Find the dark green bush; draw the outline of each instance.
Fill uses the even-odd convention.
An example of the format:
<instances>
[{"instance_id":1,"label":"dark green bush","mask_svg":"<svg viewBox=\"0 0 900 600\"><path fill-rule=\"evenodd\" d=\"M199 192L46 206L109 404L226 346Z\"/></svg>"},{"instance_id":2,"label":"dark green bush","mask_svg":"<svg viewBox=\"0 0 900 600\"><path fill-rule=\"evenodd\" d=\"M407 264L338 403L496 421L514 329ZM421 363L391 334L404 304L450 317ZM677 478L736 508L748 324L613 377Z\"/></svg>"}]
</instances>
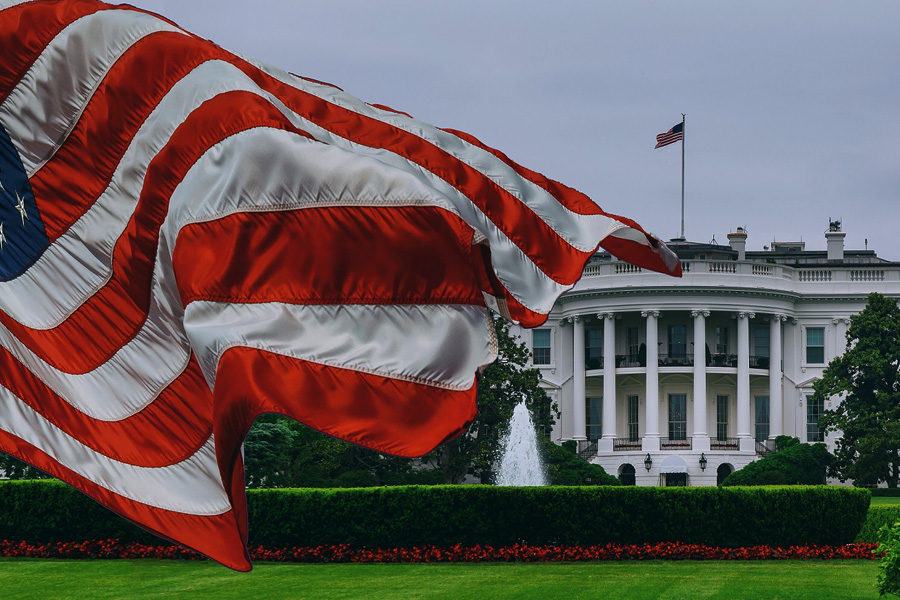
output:
<instances>
[{"instance_id":1,"label":"dark green bush","mask_svg":"<svg viewBox=\"0 0 900 600\"><path fill-rule=\"evenodd\" d=\"M287 489L247 491L251 544L272 547L311 546L344 543L359 547L405 547L426 545L481 544L502 546L514 543L576 545L676 541L727 547L759 545L837 545L851 542L858 534L869 503L869 491L835 486L722 488L584 487L511 488L480 486L423 486L346 489ZM155 538L65 486L55 482L0 482L0 539L40 542L116 538L122 541L155 542Z\"/></svg>"},{"instance_id":2,"label":"dark green bush","mask_svg":"<svg viewBox=\"0 0 900 600\"><path fill-rule=\"evenodd\" d=\"M900 497L900 488L866 488L869 489L873 497Z\"/></svg>"},{"instance_id":3,"label":"dark green bush","mask_svg":"<svg viewBox=\"0 0 900 600\"><path fill-rule=\"evenodd\" d=\"M745 467L730 474L721 485L728 486L783 485L816 485L825 483L826 470L833 458L824 443L810 444L797 444L782 445L783 449L751 463Z\"/></svg>"},{"instance_id":4,"label":"dark green bush","mask_svg":"<svg viewBox=\"0 0 900 600\"><path fill-rule=\"evenodd\" d=\"M883 526L878 533L878 543L877 552L882 553L877 578L877 588L881 596L889 594L900 596L900 521L890 526Z\"/></svg>"},{"instance_id":5,"label":"dark green bush","mask_svg":"<svg viewBox=\"0 0 900 600\"><path fill-rule=\"evenodd\" d=\"M618 478L607 473L601 465L590 463L577 456L576 441L570 440L559 446L543 436L541 444L544 462L549 480L552 485L576 486L591 485L621 485Z\"/></svg>"},{"instance_id":6,"label":"dark green bush","mask_svg":"<svg viewBox=\"0 0 900 600\"><path fill-rule=\"evenodd\" d=\"M861 543L878 543L878 531L885 526L889 527L900 520L900 505L874 505L869 508L866 516L859 533L854 541Z\"/></svg>"}]
</instances>

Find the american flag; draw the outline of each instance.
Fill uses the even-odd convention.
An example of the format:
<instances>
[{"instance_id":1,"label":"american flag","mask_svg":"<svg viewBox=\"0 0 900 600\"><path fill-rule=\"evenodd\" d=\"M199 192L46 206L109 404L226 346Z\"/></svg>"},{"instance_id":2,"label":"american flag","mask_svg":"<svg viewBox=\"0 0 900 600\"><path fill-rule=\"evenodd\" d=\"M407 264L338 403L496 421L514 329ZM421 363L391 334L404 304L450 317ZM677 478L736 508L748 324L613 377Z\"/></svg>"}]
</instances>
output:
<instances>
[{"instance_id":1,"label":"american flag","mask_svg":"<svg viewBox=\"0 0 900 600\"><path fill-rule=\"evenodd\" d=\"M384 107L366 104L339 89L239 57L151 13L89 0L44 1L0 0L0 291L0 449L58 477L133 522L239 570L251 568L245 548L247 522L240 445L256 415L282 413L332 436L394 455L419 456L463 431L475 414L475 372L497 355L488 305L528 327L542 324L558 295L573 286L598 244L637 265L680 275L680 265L669 249L628 219L607 214L582 194L518 165L467 134L436 128Z\"/></svg>"},{"instance_id":2,"label":"american flag","mask_svg":"<svg viewBox=\"0 0 900 600\"><path fill-rule=\"evenodd\" d=\"M683 140L683 128L684 122L677 124L667 131L656 136L657 143L654 149L660 148L674 143Z\"/></svg>"}]
</instances>

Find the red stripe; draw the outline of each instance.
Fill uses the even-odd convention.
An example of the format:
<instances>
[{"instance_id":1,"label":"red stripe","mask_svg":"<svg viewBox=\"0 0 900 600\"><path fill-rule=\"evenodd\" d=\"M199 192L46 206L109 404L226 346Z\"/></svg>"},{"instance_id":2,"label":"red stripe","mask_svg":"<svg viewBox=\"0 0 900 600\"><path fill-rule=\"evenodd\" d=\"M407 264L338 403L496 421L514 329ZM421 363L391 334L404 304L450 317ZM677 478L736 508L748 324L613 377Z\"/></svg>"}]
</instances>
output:
<instances>
[{"instance_id":1,"label":"red stripe","mask_svg":"<svg viewBox=\"0 0 900 600\"><path fill-rule=\"evenodd\" d=\"M178 128L170 141L151 162L143 190L132 218L116 245L113 256L113 275L107 284L85 301L78 311L57 327L44 331L24 327L7 315L0 312L0 320L17 338L42 359L56 368L69 373L85 373L106 361L139 331L146 317L150 302L149 290L154 268L160 227L166 215L171 194L196 161L212 146L231 135L257 127L285 128L282 116L273 106L255 94L244 92L230 92L215 97L189 116ZM71 347L79 347L79 352L71 352Z\"/></svg>"},{"instance_id":2,"label":"red stripe","mask_svg":"<svg viewBox=\"0 0 900 600\"><path fill-rule=\"evenodd\" d=\"M114 65L92 96L76 126L56 153L30 180L46 231L51 243L66 231L87 211L106 188L134 136L173 85L204 61L227 56L224 51L204 41L173 32L158 32L145 37L132 46Z\"/></svg>"},{"instance_id":3,"label":"red stripe","mask_svg":"<svg viewBox=\"0 0 900 600\"><path fill-rule=\"evenodd\" d=\"M218 364L214 400L214 432L217 448L222 448L222 456L233 456L236 450L228 450L240 444L252 421L261 413L280 413L334 437L388 454L409 457L422 456L441 444L465 431L476 415L474 372L472 387L463 391L453 391L350 370L320 365L256 349L237 347L225 351ZM285 390L297 390L299 394L285 394ZM220 464L220 468L224 474L229 465Z\"/></svg>"},{"instance_id":4,"label":"red stripe","mask_svg":"<svg viewBox=\"0 0 900 600\"><path fill-rule=\"evenodd\" d=\"M220 515L210 516L190 515L149 506L123 497L97 485L62 465L47 454L17 437L0 429L0 450L29 463L69 484L106 507L157 535L197 551L230 568L247 572L252 568L245 548L246 536L241 533L246 531L246 512L235 509Z\"/></svg>"},{"instance_id":5,"label":"red stripe","mask_svg":"<svg viewBox=\"0 0 900 600\"><path fill-rule=\"evenodd\" d=\"M19 362L4 348L0 347L0 369L3 386L62 431L99 453L117 460L144 467L162 467L182 461L194 454L206 441L211 433L212 396L194 355L186 370L164 389L152 403L134 415L119 421L101 421L88 416L76 409L51 389Z\"/></svg>"},{"instance_id":6,"label":"red stripe","mask_svg":"<svg viewBox=\"0 0 900 600\"><path fill-rule=\"evenodd\" d=\"M374 207L347 206L300 209L286 212L238 213L214 221L188 225L180 233L172 256L183 305L198 300L241 302L287 302L297 304L424 304L443 303L484 305L483 297L474 277L471 261L471 229L462 220L442 208L414 206Z\"/></svg>"},{"instance_id":7,"label":"red stripe","mask_svg":"<svg viewBox=\"0 0 900 600\"><path fill-rule=\"evenodd\" d=\"M49 42L71 23L80 18L110 7L109 5L90 0L59 0L44 2L29 2L12 7L0 12L0 54L3 58L0 62L0 102L5 101L15 86L30 68Z\"/></svg>"}]
</instances>

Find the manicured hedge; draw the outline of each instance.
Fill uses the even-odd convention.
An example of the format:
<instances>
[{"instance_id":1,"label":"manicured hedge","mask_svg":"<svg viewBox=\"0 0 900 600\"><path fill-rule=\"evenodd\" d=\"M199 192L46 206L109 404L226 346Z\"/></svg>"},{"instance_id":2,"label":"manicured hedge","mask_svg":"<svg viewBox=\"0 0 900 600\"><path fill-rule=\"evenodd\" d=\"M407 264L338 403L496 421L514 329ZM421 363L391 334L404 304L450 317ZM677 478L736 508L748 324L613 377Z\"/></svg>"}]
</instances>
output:
<instances>
[{"instance_id":1,"label":"manicured hedge","mask_svg":"<svg viewBox=\"0 0 900 600\"><path fill-rule=\"evenodd\" d=\"M900 488L868 488L871 493L873 497L900 497Z\"/></svg>"},{"instance_id":2,"label":"manicured hedge","mask_svg":"<svg viewBox=\"0 0 900 600\"><path fill-rule=\"evenodd\" d=\"M869 509L865 520L855 541L862 543L878 543L877 531L883 526L891 526L895 523L900 521L900 505L873 505Z\"/></svg>"},{"instance_id":3,"label":"manicured hedge","mask_svg":"<svg viewBox=\"0 0 900 600\"><path fill-rule=\"evenodd\" d=\"M328 546L342 543L356 548L474 545L508 546L513 544L560 545L634 544L671 542L722 547L818 545L841 545L854 541L865 518L870 496L868 490L840 487L655 488L649 487L572 487L508 488L488 486L414 486L350 489L248 490L250 544L272 548ZM0 539L40 542L59 542L117 538L121 543L154 541L152 537L58 482L7 482L0 484Z\"/></svg>"}]
</instances>

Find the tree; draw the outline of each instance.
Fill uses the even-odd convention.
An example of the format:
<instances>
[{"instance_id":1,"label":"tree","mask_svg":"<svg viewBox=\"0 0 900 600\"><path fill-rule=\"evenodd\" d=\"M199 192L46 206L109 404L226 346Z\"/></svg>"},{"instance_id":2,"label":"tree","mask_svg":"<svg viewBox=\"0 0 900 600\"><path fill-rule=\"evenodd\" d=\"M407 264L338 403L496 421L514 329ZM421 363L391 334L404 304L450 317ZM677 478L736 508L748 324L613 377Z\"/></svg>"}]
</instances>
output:
<instances>
[{"instance_id":1,"label":"tree","mask_svg":"<svg viewBox=\"0 0 900 600\"><path fill-rule=\"evenodd\" d=\"M498 342L498 358L481 372L477 386L477 416L466 432L432 452L426 458L442 470L446 483L461 483L468 472L478 476L483 483L490 483L492 475L491 467L498 455L500 440L510 421L514 409L524 398L538 429L549 432L558 413L558 409L540 386L540 370L527 367L530 359L530 349L510 334L510 323L497 315L492 315Z\"/></svg>"},{"instance_id":2,"label":"tree","mask_svg":"<svg viewBox=\"0 0 900 600\"><path fill-rule=\"evenodd\" d=\"M622 485L618 478L607 473L601 465L590 463L577 456L576 442L572 439L559 446L546 437L541 436L541 448L551 485L583 486L588 485Z\"/></svg>"},{"instance_id":3,"label":"tree","mask_svg":"<svg viewBox=\"0 0 900 600\"><path fill-rule=\"evenodd\" d=\"M883 482L893 489L900 481L900 310L897 300L872 292L863 311L852 317L847 333L848 350L832 360L824 371L822 379L816 382L813 400L823 402L832 396L844 396L833 410L827 410L819 423L829 431L841 431L843 436L836 441L835 460L829 472L843 481L852 479L855 486L873 486Z\"/></svg>"},{"instance_id":4,"label":"tree","mask_svg":"<svg viewBox=\"0 0 900 600\"><path fill-rule=\"evenodd\" d=\"M0 478L4 478L17 480L34 479L42 479L51 478L51 476L38 469L23 462L10 455L0 452Z\"/></svg>"}]
</instances>

